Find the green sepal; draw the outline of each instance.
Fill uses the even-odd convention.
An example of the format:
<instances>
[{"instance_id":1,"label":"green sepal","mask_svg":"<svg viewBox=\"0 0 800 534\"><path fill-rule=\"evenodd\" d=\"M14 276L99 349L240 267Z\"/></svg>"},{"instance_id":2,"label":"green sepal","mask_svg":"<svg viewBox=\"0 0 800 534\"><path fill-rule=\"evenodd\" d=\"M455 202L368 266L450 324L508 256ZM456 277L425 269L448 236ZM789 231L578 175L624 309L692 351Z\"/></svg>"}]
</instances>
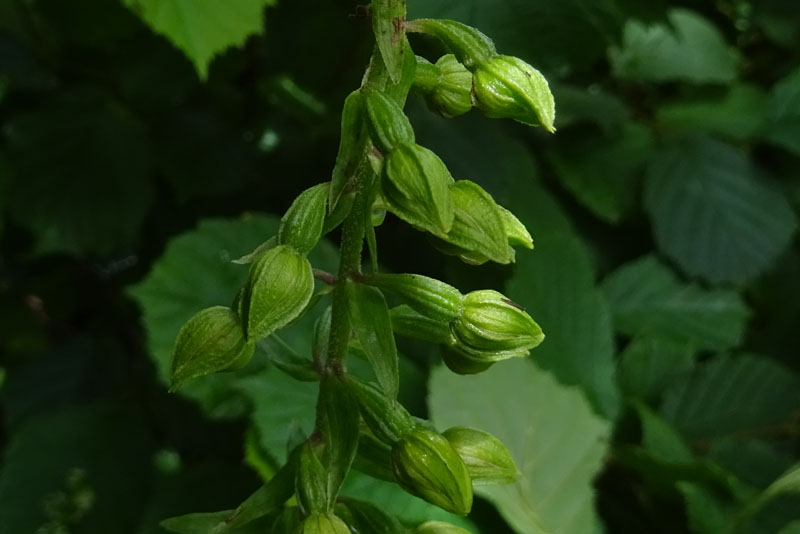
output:
<instances>
[{"instance_id":1,"label":"green sepal","mask_svg":"<svg viewBox=\"0 0 800 534\"><path fill-rule=\"evenodd\" d=\"M391 466L391 447L385 443L379 440L370 432L363 430L360 434L357 453L353 463L353 468L372 477L391 482L395 482L395 478Z\"/></svg>"},{"instance_id":2,"label":"green sepal","mask_svg":"<svg viewBox=\"0 0 800 534\"><path fill-rule=\"evenodd\" d=\"M396 83L390 80L386 85L384 90L386 94L395 100L400 107L404 107L406 102L409 91L414 82L417 65L416 57L407 38L404 37L404 46L402 71L400 81Z\"/></svg>"},{"instance_id":3,"label":"green sepal","mask_svg":"<svg viewBox=\"0 0 800 534\"><path fill-rule=\"evenodd\" d=\"M314 445L310 440L301 446L299 455L295 486L295 491L300 508L306 515L318 513L324 513L332 509L333 500L328 492L327 475L327 470L322 461L322 446Z\"/></svg>"},{"instance_id":4,"label":"green sepal","mask_svg":"<svg viewBox=\"0 0 800 534\"><path fill-rule=\"evenodd\" d=\"M355 174L368 148L367 130L364 124L366 114L360 89L351 93L345 100L342 111L340 143L330 185L328 204L328 213L334 213L341 196Z\"/></svg>"},{"instance_id":5,"label":"green sepal","mask_svg":"<svg viewBox=\"0 0 800 534\"><path fill-rule=\"evenodd\" d=\"M406 534L407 531L397 518L384 512L372 504L352 499L348 499L335 505L335 511L336 515L342 518L351 528L355 533L384 534Z\"/></svg>"},{"instance_id":6,"label":"green sepal","mask_svg":"<svg viewBox=\"0 0 800 534\"><path fill-rule=\"evenodd\" d=\"M406 9L406 0L383 0L371 3L373 30L377 46L384 64L391 80L396 84L400 82L403 72L403 68L406 51L405 44L405 32L404 28Z\"/></svg>"},{"instance_id":7,"label":"green sepal","mask_svg":"<svg viewBox=\"0 0 800 534\"><path fill-rule=\"evenodd\" d=\"M471 477L473 485L498 484L510 484L519 478L519 472L509 450L500 440L488 433L480 430L464 427L452 427L442 433L463 460Z\"/></svg>"},{"instance_id":8,"label":"green sepal","mask_svg":"<svg viewBox=\"0 0 800 534\"><path fill-rule=\"evenodd\" d=\"M257 247L251 252L231 261L232 263L244 265L252 263L258 256L267 250L274 248L278 244L278 240L277 236L272 236L272 237ZM236 305L231 307L237 309Z\"/></svg>"},{"instance_id":9,"label":"green sepal","mask_svg":"<svg viewBox=\"0 0 800 534\"><path fill-rule=\"evenodd\" d=\"M376 438L385 443L392 444L398 441L414 427L414 421L410 415L397 400L388 396L376 385L362 381L350 375L347 381L357 400L362 417L367 426Z\"/></svg>"},{"instance_id":10,"label":"green sepal","mask_svg":"<svg viewBox=\"0 0 800 534\"><path fill-rule=\"evenodd\" d=\"M247 340L256 340L265 337L294 320L303 312L314 292L314 279L311 265L306 257L287 245L278 245L260 255L252 265L242 296L241 304L242 312L242 322Z\"/></svg>"},{"instance_id":11,"label":"green sepal","mask_svg":"<svg viewBox=\"0 0 800 534\"><path fill-rule=\"evenodd\" d=\"M538 324L519 306L497 291L491 290L479 290L466 294L462 315L451 324L451 330L456 341L452 348L480 362L495 362L514 357L524 356L543 341L544 335Z\"/></svg>"},{"instance_id":12,"label":"green sepal","mask_svg":"<svg viewBox=\"0 0 800 534\"><path fill-rule=\"evenodd\" d=\"M389 397L393 399L397 397L399 386L399 368L397 351L387 304L381 292L375 288L348 281L346 287L348 306L351 325L357 339L364 351L379 383Z\"/></svg>"},{"instance_id":13,"label":"green sepal","mask_svg":"<svg viewBox=\"0 0 800 534\"><path fill-rule=\"evenodd\" d=\"M335 501L356 454L359 438L359 417L358 404L349 388L333 375L326 375L321 384L317 408L318 412L318 425L324 445L323 459L327 473L326 477L327 493L331 503Z\"/></svg>"},{"instance_id":14,"label":"green sepal","mask_svg":"<svg viewBox=\"0 0 800 534\"><path fill-rule=\"evenodd\" d=\"M392 461L393 469L399 485L407 491L443 509L459 515L467 515L471 509L473 497L471 480L465 464L447 440L439 434L417 427L408 433L392 447Z\"/></svg>"},{"instance_id":15,"label":"green sepal","mask_svg":"<svg viewBox=\"0 0 800 534\"><path fill-rule=\"evenodd\" d=\"M360 282L389 291L399 296L418 312L437 321L448 322L460 315L464 297L458 289L436 279L416 274L372 274L359 279Z\"/></svg>"},{"instance_id":16,"label":"green sepal","mask_svg":"<svg viewBox=\"0 0 800 534\"><path fill-rule=\"evenodd\" d=\"M278 232L278 243L292 246L297 251L302 254L307 254L314 248L321 237L326 214L326 206L330 184L326 182L312 187L302 192L294 201L281 220Z\"/></svg>"},{"instance_id":17,"label":"green sepal","mask_svg":"<svg viewBox=\"0 0 800 534\"><path fill-rule=\"evenodd\" d=\"M338 201L334 209L327 214L323 226L322 234L325 235L341 225L349 214L355 199L355 194L352 192L342 194L338 197ZM329 196L329 203L330 201L330 194Z\"/></svg>"},{"instance_id":18,"label":"green sepal","mask_svg":"<svg viewBox=\"0 0 800 534\"><path fill-rule=\"evenodd\" d=\"M304 520L296 532L298 534L353 534L347 524L338 517L332 514L312 514Z\"/></svg>"},{"instance_id":19,"label":"green sepal","mask_svg":"<svg viewBox=\"0 0 800 534\"><path fill-rule=\"evenodd\" d=\"M498 204L503 222L509 245L515 245L524 247L532 250L534 247L532 237L523 223L511 212Z\"/></svg>"},{"instance_id":20,"label":"green sepal","mask_svg":"<svg viewBox=\"0 0 800 534\"><path fill-rule=\"evenodd\" d=\"M453 20L437 19L417 19L407 23L407 31L423 33L432 35L444 44L446 48L458 58L459 62L465 65L469 70L473 70L480 65L484 64L497 54L493 41L477 29Z\"/></svg>"},{"instance_id":21,"label":"green sepal","mask_svg":"<svg viewBox=\"0 0 800 534\"><path fill-rule=\"evenodd\" d=\"M185 323L178 334L173 351L171 367L170 390L174 391L188 380L225 369L243 360L249 361L254 351L254 345L246 342L238 315L230 307L216 306L199 311Z\"/></svg>"},{"instance_id":22,"label":"green sepal","mask_svg":"<svg viewBox=\"0 0 800 534\"><path fill-rule=\"evenodd\" d=\"M298 507L294 506L290 506L285 508L278 516L271 527L270 534L294 534L301 523L301 513Z\"/></svg>"},{"instance_id":23,"label":"green sepal","mask_svg":"<svg viewBox=\"0 0 800 534\"><path fill-rule=\"evenodd\" d=\"M270 362L283 372L296 380L306 382L314 382L319 380L320 376L312 361L300 355L276 334L273 334L260 342L265 348L269 358Z\"/></svg>"},{"instance_id":24,"label":"green sepal","mask_svg":"<svg viewBox=\"0 0 800 534\"><path fill-rule=\"evenodd\" d=\"M402 108L397 104L395 100L385 93L365 86L361 90L368 119L368 129L373 142L378 149L384 154L388 154L399 144L416 142L413 129Z\"/></svg>"},{"instance_id":25,"label":"green sepal","mask_svg":"<svg viewBox=\"0 0 800 534\"><path fill-rule=\"evenodd\" d=\"M446 118L452 118L466 113L472 109L472 86L473 74L459 62L453 54L448 54L438 59L436 64L423 67L416 70L424 72L414 80L422 93L429 108ZM435 72L437 79L435 85L431 85L432 76Z\"/></svg>"},{"instance_id":26,"label":"green sepal","mask_svg":"<svg viewBox=\"0 0 800 534\"><path fill-rule=\"evenodd\" d=\"M494 362L478 360L453 348L451 345L442 349L442 359L446 366L453 372L457 374L464 375L478 374L488 369ZM519 355L522 356L526 355L527 353L520 352Z\"/></svg>"},{"instance_id":27,"label":"green sepal","mask_svg":"<svg viewBox=\"0 0 800 534\"><path fill-rule=\"evenodd\" d=\"M455 342L451 332L449 323L429 318L421 314L407 305L401 305L390 309L390 315L394 332L403 336L428 342L438 344L450 344Z\"/></svg>"},{"instance_id":28,"label":"green sepal","mask_svg":"<svg viewBox=\"0 0 800 534\"><path fill-rule=\"evenodd\" d=\"M428 521L418 526L414 531L414 534L471 534L468 530L448 523L437 521Z\"/></svg>"},{"instance_id":29,"label":"green sepal","mask_svg":"<svg viewBox=\"0 0 800 534\"><path fill-rule=\"evenodd\" d=\"M386 157L381 184L384 201L390 211L411 225L437 235L444 235L451 229L455 215L455 206L449 188L453 179L442 160L430 150L414 144L404 144L398 146Z\"/></svg>"},{"instance_id":30,"label":"green sepal","mask_svg":"<svg viewBox=\"0 0 800 534\"><path fill-rule=\"evenodd\" d=\"M443 253L458 256L464 261L471 264L480 264L490 260L502 264L509 264L513 259L501 209L489 194L478 185L468 180L456 181L449 189L455 206L455 217L450 231L444 236L440 236L444 244L434 241L434 245Z\"/></svg>"},{"instance_id":31,"label":"green sepal","mask_svg":"<svg viewBox=\"0 0 800 534\"><path fill-rule=\"evenodd\" d=\"M548 132L554 132L555 103L547 81L539 71L517 57L498 55L480 66L474 71L473 86L473 95L476 107L480 108L489 118L510 118L522 123L535 126L541 124Z\"/></svg>"}]
</instances>

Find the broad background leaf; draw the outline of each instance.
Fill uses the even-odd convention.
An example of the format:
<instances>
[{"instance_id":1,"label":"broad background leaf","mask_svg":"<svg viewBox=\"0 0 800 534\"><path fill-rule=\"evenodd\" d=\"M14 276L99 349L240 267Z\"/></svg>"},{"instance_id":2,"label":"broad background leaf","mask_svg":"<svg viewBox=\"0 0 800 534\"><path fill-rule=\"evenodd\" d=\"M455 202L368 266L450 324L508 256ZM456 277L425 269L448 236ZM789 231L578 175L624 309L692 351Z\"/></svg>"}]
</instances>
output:
<instances>
[{"instance_id":1,"label":"broad background leaf","mask_svg":"<svg viewBox=\"0 0 800 534\"><path fill-rule=\"evenodd\" d=\"M594 507L593 479L601 467L610 436L610 423L596 416L579 389L565 386L557 382L552 375L526 360L511 360L497 364L479 375L459 376L442 367L435 369L431 377L429 402L432 418L438 428L445 429L452 426L469 426L490 432L508 446L523 476L515 484L500 486L481 486L475 491L492 501L516 532L524 534L554 533L585 533L602 532Z\"/></svg>"}]
</instances>

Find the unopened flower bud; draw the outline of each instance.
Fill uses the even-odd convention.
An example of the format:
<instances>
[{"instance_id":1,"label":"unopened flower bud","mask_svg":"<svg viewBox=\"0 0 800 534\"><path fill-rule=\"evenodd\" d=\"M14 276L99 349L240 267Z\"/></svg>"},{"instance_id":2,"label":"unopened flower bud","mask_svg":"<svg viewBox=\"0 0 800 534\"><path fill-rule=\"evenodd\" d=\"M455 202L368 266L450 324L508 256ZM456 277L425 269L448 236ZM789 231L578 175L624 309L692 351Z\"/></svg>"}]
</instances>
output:
<instances>
[{"instance_id":1,"label":"unopened flower bud","mask_svg":"<svg viewBox=\"0 0 800 534\"><path fill-rule=\"evenodd\" d=\"M473 92L475 103L487 116L497 118L510 118L529 125L541 125L550 132L554 132L555 107L553 97L546 80L540 72L519 58L508 56L498 55L481 65L474 71Z\"/></svg>"},{"instance_id":2,"label":"unopened flower bud","mask_svg":"<svg viewBox=\"0 0 800 534\"><path fill-rule=\"evenodd\" d=\"M392 464L398 483L407 491L441 508L459 515L467 515L471 509L473 498L471 480L465 464L447 440L439 434L418 427L404 435L402 440L394 445L392 451Z\"/></svg>"},{"instance_id":3,"label":"unopened flower bud","mask_svg":"<svg viewBox=\"0 0 800 534\"><path fill-rule=\"evenodd\" d=\"M329 183L327 182L312 187L301 193L294 201L281 220L278 235L278 243L290 245L299 253L306 254L314 248L321 237L326 214L326 207L329 188Z\"/></svg>"},{"instance_id":4,"label":"unopened flower bud","mask_svg":"<svg viewBox=\"0 0 800 534\"><path fill-rule=\"evenodd\" d=\"M500 440L488 433L480 430L463 427L454 427L446 430L443 434L465 463L473 483L477 485L488 484L504 484L513 482L518 478L519 473L509 450Z\"/></svg>"},{"instance_id":5,"label":"unopened flower bud","mask_svg":"<svg viewBox=\"0 0 800 534\"><path fill-rule=\"evenodd\" d=\"M385 93L371 88L364 88L362 91L364 103L368 118L368 125L371 137L376 146L382 153L387 154L393 150L398 144L407 143L414 143L415 139L413 128L404 112L397 102Z\"/></svg>"},{"instance_id":6,"label":"unopened flower bud","mask_svg":"<svg viewBox=\"0 0 800 534\"><path fill-rule=\"evenodd\" d=\"M531 236L524 224L512 213L502 206L498 206L500 210L509 245L515 245L522 246L529 249L534 249L533 241Z\"/></svg>"},{"instance_id":7,"label":"unopened flower bud","mask_svg":"<svg viewBox=\"0 0 800 534\"><path fill-rule=\"evenodd\" d=\"M470 532L460 527L448 523L437 521L429 521L420 525L414 530L414 534L470 534Z\"/></svg>"},{"instance_id":8,"label":"unopened flower bud","mask_svg":"<svg viewBox=\"0 0 800 534\"><path fill-rule=\"evenodd\" d=\"M307 258L287 245L279 245L261 254L251 267L248 280L244 288L241 301L242 321L245 331L245 335L248 340L257 340L267 336L286 325L299 316L311 298L314 287L314 281L312 268Z\"/></svg>"},{"instance_id":9,"label":"unopened flower bud","mask_svg":"<svg viewBox=\"0 0 800 534\"><path fill-rule=\"evenodd\" d=\"M254 353L254 345L246 343L238 315L232 309L222 306L216 306L200 311L187 321L179 332L173 352L171 368L171 389L175 390L187 380L235 366L241 366L247 363Z\"/></svg>"},{"instance_id":10,"label":"unopened flower bud","mask_svg":"<svg viewBox=\"0 0 800 534\"><path fill-rule=\"evenodd\" d=\"M426 62L418 64L415 83L418 88L424 95L426 102L430 108L446 118L450 118L461 115L470 111L473 105L472 100L472 73L458 61L452 53L440 58L435 65ZM426 65L420 69L420 65Z\"/></svg>"},{"instance_id":11,"label":"unopened flower bud","mask_svg":"<svg viewBox=\"0 0 800 534\"><path fill-rule=\"evenodd\" d=\"M387 290L401 297L413 308L420 313L432 319L447 322L455 318L460 314L464 296L456 288L436 279L416 274L375 274L367 276L360 280L363 283Z\"/></svg>"},{"instance_id":12,"label":"unopened flower bud","mask_svg":"<svg viewBox=\"0 0 800 534\"><path fill-rule=\"evenodd\" d=\"M453 348L479 361L490 362L526 355L529 350L539 345L544 338L541 328L522 308L495 290L478 290L466 295L462 315L452 323L451 327L456 343Z\"/></svg>"},{"instance_id":13,"label":"unopened flower bud","mask_svg":"<svg viewBox=\"0 0 800 534\"><path fill-rule=\"evenodd\" d=\"M454 205L448 187L453 183L453 179L442 160L431 151L418 145L405 143L398 145L386 158L381 186L384 199L390 211L413 226L417 227L437 235L446 234L452 226L454 217Z\"/></svg>"},{"instance_id":14,"label":"unopened flower bud","mask_svg":"<svg viewBox=\"0 0 800 534\"><path fill-rule=\"evenodd\" d=\"M402 305L390 309L390 315L392 324L392 328L394 332L403 336L428 342L438 344L450 344L454 342L452 334L450 330L449 322L439 321L425 316L416 311L408 305Z\"/></svg>"},{"instance_id":15,"label":"unopened flower bud","mask_svg":"<svg viewBox=\"0 0 800 534\"><path fill-rule=\"evenodd\" d=\"M347 524L338 517L332 514L312 514L304 520L297 530L297 534L352 534Z\"/></svg>"},{"instance_id":16,"label":"unopened flower bud","mask_svg":"<svg viewBox=\"0 0 800 534\"><path fill-rule=\"evenodd\" d=\"M490 367L495 362L488 362L475 359L463 353L458 351L451 347L444 347L442 354L442 358L447 367L456 374L464 375L481 373Z\"/></svg>"}]
</instances>

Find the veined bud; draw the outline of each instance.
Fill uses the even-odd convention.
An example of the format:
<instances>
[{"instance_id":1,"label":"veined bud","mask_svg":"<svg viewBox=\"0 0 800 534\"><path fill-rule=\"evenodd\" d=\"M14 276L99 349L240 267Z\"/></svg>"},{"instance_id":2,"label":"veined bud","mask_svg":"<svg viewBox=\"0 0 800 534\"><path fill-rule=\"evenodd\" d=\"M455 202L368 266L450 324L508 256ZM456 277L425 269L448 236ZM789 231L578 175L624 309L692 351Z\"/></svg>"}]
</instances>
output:
<instances>
[{"instance_id":1,"label":"veined bud","mask_svg":"<svg viewBox=\"0 0 800 534\"><path fill-rule=\"evenodd\" d=\"M222 306L215 306L198 312L184 324L179 333L174 347L171 368L171 390L174 390L190 379L222 370L236 365L240 367L248 362L254 353L254 345L246 343L238 315L232 309Z\"/></svg>"},{"instance_id":2,"label":"veined bud","mask_svg":"<svg viewBox=\"0 0 800 534\"><path fill-rule=\"evenodd\" d=\"M459 515L467 515L471 509L473 496L471 480L465 464L447 440L439 434L417 427L402 438L392 449L392 464L398 484L409 492L441 508Z\"/></svg>"},{"instance_id":3,"label":"veined bud","mask_svg":"<svg viewBox=\"0 0 800 534\"><path fill-rule=\"evenodd\" d=\"M452 53L439 58L434 66L429 63L417 63L427 66L417 70L417 79L421 82L416 85L424 95L426 102L430 108L446 118L450 118L461 115L470 111L473 105L472 100L472 73L463 65L459 62Z\"/></svg>"},{"instance_id":4,"label":"veined bud","mask_svg":"<svg viewBox=\"0 0 800 534\"><path fill-rule=\"evenodd\" d=\"M476 104L487 116L495 118L510 118L529 125L541 125L550 132L554 132L555 108L554 100L547 81L540 72L519 58L508 56L498 55L481 65L474 71L473 86L473 96Z\"/></svg>"},{"instance_id":5,"label":"veined bud","mask_svg":"<svg viewBox=\"0 0 800 534\"><path fill-rule=\"evenodd\" d=\"M383 196L388 208L400 218L412 225L437 235L446 234L452 226L454 218L454 204L449 191L449 186L453 183L453 179L442 160L431 151L416 144L405 143L399 145L386 157L381 185Z\"/></svg>"},{"instance_id":6,"label":"veined bud","mask_svg":"<svg viewBox=\"0 0 800 534\"><path fill-rule=\"evenodd\" d=\"M276 330L284 326L299 316L311 298L314 288L314 281L312 268L307 258L287 245L279 245L262 253L251 266L248 280L244 288L241 301L242 319L246 339L257 340L271 334Z\"/></svg>"},{"instance_id":7,"label":"veined bud","mask_svg":"<svg viewBox=\"0 0 800 534\"><path fill-rule=\"evenodd\" d=\"M528 355L529 350L539 345L544 338L541 328L523 309L495 290L478 290L466 295L462 315L451 324L451 329L456 340L453 348L478 361L491 362Z\"/></svg>"},{"instance_id":8,"label":"veined bud","mask_svg":"<svg viewBox=\"0 0 800 534\"><path fill-rule=\"evenodd\" d=\"M487 62L496 55L496 49L491 39L477 29L453 20L437 19L417 19L406 23L406 31L424 33L434 36L440 40L448 49L454 53L458 60L471 70Z\"/></svg>"},{"instance_id":9,"label":"veined bud","mask_svg":"<svg viewBox=\"0 0 800 534\"><path fill-rule=\"evenodd\" d=\"M500 440L486 432L475 429L463 427L454 427L446 430L443 434L462 459L466 466L474 485L493 484L504 484L513 482L518 478L519 473L509 450Z\"/></svg>"},{"instance_id":10,"label":"veined bud","mask_svg":"<svg viewBox=\"0 0 800 534\"><path fill-rule=\"evenodd\" d=\"M471 534L467 530L449 523L437 521L429 521L420 525L414 530L414 534Z\"/></svg>"},{"instance_id":11,"label":"veined bud","mask_svg":"<svg viewBox=\"0 0 800 534\"><path fill-rule=\"evenodd\" d=\"M351 528L353 532L367 534L397 534L405 531L398 519L387 514L375 506L361 501L348 499L348 500L336 504L335 509L336 514L344 520Z\"/></svg>"},{"instance_id":12,"label":"veined bud","mask_svg":"<svg viewBox=\"0 0 800 534\"><path fill-rule=\"evenodd\" d=\"M326 214L326 207L329 188L329 183L327 182L312 187L301 193L294 201L281 220L278 233L278 243L290 245L301 254L306 254L314 248L321 237Z\"/></svg>"},{"instance_id":13,"label":"veined bud","mask_svg":"<svg viewBox=\"0 0 800 534\"><path fill-rule=\"evenodd\" d=\"M413 428L414 422L410 415L400 403L389 397L378 387L351 377L348 382L357 399L361 413L365 423L377 438L385 443L393 444L398 441Z\"/></svg>"},{"instance_id":14,"label":"veined bud","mask_svg":"<svg viewBox=\"0 0 800 534\"><path fill-rule=\"evenodd\" d=\"M317 451L309 441L301 446L295 482L295 491L298 503L302 511L307 514L322 513L328 510L330 504L327 489L327 469L323 464Z\"/></svg>"},{"instance_id":15,"label":"veined bud","mask_svg":"<svg viewBox=\"0 0 800 534\"><path fill-rule=\"evenodd\" d=\"M389 290L402 298L413 308L420 313L431 319L448 322L460 315L464 296L456 288L436 279L416 274L375 274L364 277L360 282L383 289Z\"/></svg>"},{"instance_id":16,"label":"veined bud","mask_svg":"<svg viewBox=\"0 0 800 534\"><path fill-rule=\"evenodd\" d=\"M518 245L532 250L534 247L532 237L522 222L511 212L505 208L498 205L500 211L509 245Z\"/></svg>"},{"instance_id":17,"label":"veined bud","mask_svg":"<svg viewBox=\"0 0 800 534\"><path fill-rule=\"evenodd\" d=\"M396 101L383 92L368 88L362 88L362 92L367 113L370 135L374 143L382 153L387 154L393 150L398 144L407 143L414 143L415 138L413 129L406 115Z\"/></svg>"},{"instance_id":18,"label":"veined bud","mask_svg":"<svg viewBox=\"0 0 800 534\"><path fill-rule=\"evenodd\" d=\"M312 514L304 520L297 530L295 534L352 534L347 524L334 514Z\"/></svg>"},{"instance_id":19,"label":"veined bud","mask_svg":"<svg viewBox=\"0 0 800 534\"><path fill-rule=\"evenodd\" d=\"M416 311L408 305L402 305L390 309L390 315L393 331L398 334L415 339L438 344L451 344L455 342L450 329L449 322L439 321L425 316Z\"/></svg>"}]
</instances>

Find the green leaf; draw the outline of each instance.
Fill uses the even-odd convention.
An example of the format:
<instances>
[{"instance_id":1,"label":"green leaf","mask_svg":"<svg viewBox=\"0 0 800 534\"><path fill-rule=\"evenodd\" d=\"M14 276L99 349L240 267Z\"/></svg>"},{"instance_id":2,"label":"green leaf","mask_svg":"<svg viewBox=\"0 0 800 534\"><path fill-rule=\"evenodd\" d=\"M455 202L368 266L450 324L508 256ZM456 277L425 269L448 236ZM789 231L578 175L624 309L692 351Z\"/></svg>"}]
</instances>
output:
<instances>
[{"instance_id":1,"label":"green leaf","mask_svg":"<svg viewBox=\"0 0 800 534\"><path fill-rule=\"evenodd\" d=\"M329 213L333 214L345 189L356 172L365 155L368 142L366 125L364 123L366 116L362 95L359 89L349 94L343 104L341 119L341 129L340 142L336 160L332 175L328 204Z\"/></svg>"},{"instance_id":2,"label":"green leaf","mask_svg":"<svg viewBox=\"0 0 800 534\"><path fill-rule=\"evenodd\" d=\"M753 138L762 131L767 98L763 91L757 87L746 84L737 84L727 89L724 94L717 98L706 98L689 100L685 98L659 106L656 113L657 120L666 128L710 132L737 140L745 140Z\"/></svg>"},{"instance_id":3,"label":"green leaf","mask_svg":"<svg viewBox=\"0 0 800 534\"><path fill-rule=\"evenodd\" d=\"M621 46L609 48L609 58L616 77L643 82L683 81L697 83L727 83L733 81L736 76L738 60L719 30L708 20L694 12L684 9L671 9L668 16L671 27L661 23L648 25L636 20L630 20L625 24Z\"/></svg>"},{"instance_id":4,"label":"green leaf","mask_svg":"<svg viewBox=\"0 0 800 534\"><path fill-rule=\"evenodd\" d=\"M800 408L800 378L767 358L748 355L735 357L721 355L700 365L683 380L676 380L665 393L662 411L664 417L689 438L695 439L726 436L739 432L759 430L784 422Z\"/></svg>"},{"instance_id":5,"label":"green leaf","mask_svg":"<svg viewBox=\"0 0 800 534\"><path fill-rule=\"evenodd\" d=\"M643 335L633 339L620 356L617 373L620 386L623 392L627 395L646 400L653 401L659 398L665 387L671 383L674 379L690 369L694 362L695 351L690 343L685 341L675 341L671 339L657 336Z\"/></svg>"},{"instance_id":6,"label":"green leaf","mask_svg":"<svg viewBox=\"0 0 800 534\"><path fill-rule=\"evenodd\" d=\"M743 283L764 272L787 246L796 227L796 218L785 196L767 185L748 159L733 147L706 137L696 137L666 149L650 162L644 193L644 203L653 223L653 229L659 248L676 261L688 275L701 277L713 283Z\"/></svg>"},{"instance_id":7,"label":"green leaf","mask_svg":"<svg viewBox=\"0 0 800 534\"><path fill-rule=\"evenodd\" d=\"M601 467L610 434L610 424L592 413L592 409L579 390L559 384L550 374L523 360L512 360L494 366L480 375L458 376L441 367L434 371L431 378L429 404L433 420L438 427L475 426L491 433L507 445L521 470L521 477L515 484L503 486L479 486L475 491L491 501L514 529L521 534L552 532L601 532L600 522L594 510L592 480Z\"/></svg>"},{"instance_id":8,"label":"green leaf","mask_svg":"<svg viewBox=\"0 0 800 534\"><path fill-rule=\"evenodd\" d=\"M231 510L207 513L195 513L169 518L161 522L161 526L170 531L179 534L208 534L217 525L224 521L233 511Z\"/></svg>"},{"instance_id":9,"label":"green leaf","mask_svg":"<svg viewBox=\"0 0 800 534\"><path fill-rule=\"evenodd\" d=\"M402 25L405 20L406 2L402 0L382 0L371 3L373 28L377 45L384 63L391 79L395 84L399 83L402 74L406 49L405 44L405 33Z\"/></svg>"},{"instance_id":10,"label":"green leaf","mask_svg":"<svg viewBox=\"0 0 800 534\"><path fill-rule=\"evenodd\" d=\"M34 112L16 117L5 125L10 170L14 178L9 187L7 203L11 216L35 235L37 253L66 252L79 255L108 255L130 250L135 243L152 198L150 177L152 165L151 149L145 128L125 108L97 89L82 89L63 92ZM69 184L69 195L65 194L64 184Z\"/></svg>"},{"instance_id":11,"label":"green leaf","mask_svg":"<svg viewBox=\"0 0 800 534\"><path fill-rule=\"evenodd\" d=\"M212 0L124 0L125 4L135 12L156 32L165 36L191 60L202 80L207 78L209 66L214 57L228 48L242 46L249 36L261 32L263 28L263 17L264 7L275 5L275 0L229 0L223 3L219 3Z\"/></svg>"},{"instance_id":12,"label":"green leaf","mask_svg":"<svg viewBox=\"0 0 800 534\"><path fill-rule=\"evenodd\" d=\"M694 285L681 283L675 274L653 256L646 256L619 268L606 278L603 285L614 315L616 329L628 335L654 335L680 343L690 343L699 349L724 350L741 344L749 311L738 294L731 290L724 289L706 290Z\"/></svg>"},{"instance_id":13,"label":"green leaf","mask_svg":"<svg viewBox=\"0 0 800 534\"><path fill-rule=\"evenodd\" d=\"M689 525L693 534L717 534L724 532L734 508L730 503L726 502L712 491L702 485L685 481L678 481L676 486L682 495L686 503L686 512Z\"/></svg>"},{"instance_id":14,"label":"green leaf","mask_svg":"<svg viewBox=\"0 0 800 534\"><path fill-rule=\"evenodd\" d=\"M767 124L765 128L765 138L769 141L790 151L800 156L800 69L796 69L776 84L771 91L767 112Z\"/></svg>"},{"instance_id":15,"label":"green leaf","mask_svg":"<svg viewBox=\"0 0 800 534\"><path fill-rule=\"evenodd\" d=\"M382 294L378 289L356 283L348 283L347 291L351 324L356 337L364 350L379 383L390 398L395 399L399 390L399 381L398 358L388 307Z\"/></svg>"},{"instance_id":16,"label":"green leaf","mask_svg":"<svg viewBox=\"0 0 800 534\"><path fill-rule=\"evenodd\" d=\"M387 154L393 150L398 144L405 143L413 144L415 140L414 131L401 106L386 93L367 86L361 89L363 100L367 114L370 136L376 146L382 153Z\"/></svg>"},{"instance_id":17,"label":"green leaf","mask_svg":"<svg viewBox=\"0 0 800 534\"><path fill-rule=\"evenodd\" d=\"M644 403L636 402L634 406L640 418L642 429L642 445L654 459L660 462L679 464L691 462L695 457L688 445L680 435L668 422L652 411Z\"/></svg>"},{"instance_id":18,"label":"green leaf","mask_svg":"<svg viewBox=\"0 0 800 534\"><path fill-rule=\"evenodd\" d=\"M326 467L326 478L327 494L332 502L336 499L357 451L359 439L359 410L358 405L349 389L337 379L333 379L330 375L321 383L320 396L317 407L320 412L319 424L325 445L324 460Z\"/></svg>"},{"instance_id":19,"label":"green leaf","mask_svg":"<svg viewBox=\"0 0 800 534\"><path fill-rule=\"evenodd\" d=\"M557 143L549 155L563 184L576 198L582 204L604 221L617 224L633 207L636 199L637 183L641 171L653 149L653 139L649 129L632 122L626 122L619 131L600 138L597 134L589 135L580 135L576 138L567 136Z\"/></svg>"},{"instance_id":20,"label":"green leaf","mask_svg":"<svg viewBox=\"0 0 800 534\"><path fill-rule=\"evenodd\" d=\"M614 349L610 311L603 295L595 286L589 255L582 244L571 234L555 234L537 238L536 253L522 256L518 259L516 272L508 284L508 295L515 301L524 306L541 327L546 336L545 341L531 353L531 357L543 368L549 370L562 382L581 386L598 412L610 418L615 416L619 407L619 394L615 382Z\"/></svg>"},{"instance_id":21,"label":"green leaf","mask_svg":"<svg viewBox=\"0 0 800 534\"><path fill-rule=\"evenodd\" d=\"M790 494L800 494L800 462L791 467L771 484L754 499L747 504L737 515L730 528L726 530L726 534L738 532L738 527L744 524L753 517L769 503L781 495Z\"/></svg>"}]
</instances>

